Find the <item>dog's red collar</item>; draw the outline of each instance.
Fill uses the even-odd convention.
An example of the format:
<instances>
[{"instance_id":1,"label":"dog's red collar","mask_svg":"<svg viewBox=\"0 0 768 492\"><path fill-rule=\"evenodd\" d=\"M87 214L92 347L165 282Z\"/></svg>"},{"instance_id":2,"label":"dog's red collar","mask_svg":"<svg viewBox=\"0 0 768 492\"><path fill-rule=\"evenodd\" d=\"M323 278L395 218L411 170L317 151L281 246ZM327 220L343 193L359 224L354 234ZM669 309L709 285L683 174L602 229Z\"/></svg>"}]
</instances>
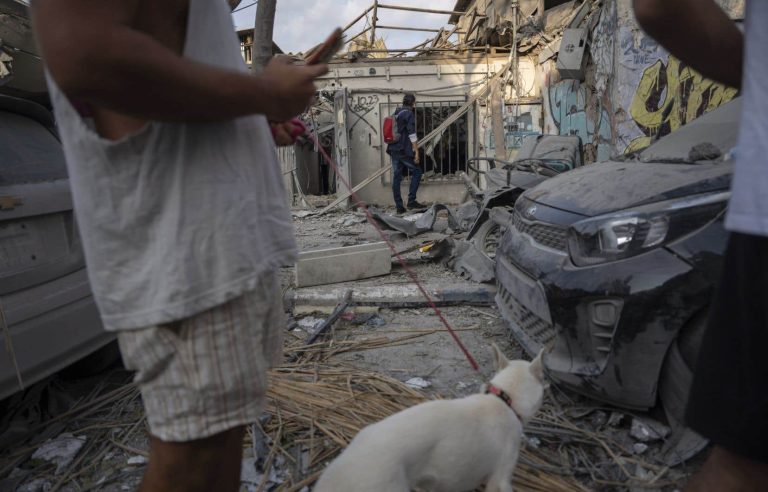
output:
<instances>
[{"instance_id":1,"label":"dog's red collar","mask_svg":"<svg viewBox=\"0 0 768 492\"><path fill-rule=\"evenodd\" d=\"M508 394L501 389L490 383L486 385L485 394L491 394L497 397L503 401L515 414L522 424L523 420L517 412L512 403L512 399L509 394Z\"/></svg>"}]
</instances>

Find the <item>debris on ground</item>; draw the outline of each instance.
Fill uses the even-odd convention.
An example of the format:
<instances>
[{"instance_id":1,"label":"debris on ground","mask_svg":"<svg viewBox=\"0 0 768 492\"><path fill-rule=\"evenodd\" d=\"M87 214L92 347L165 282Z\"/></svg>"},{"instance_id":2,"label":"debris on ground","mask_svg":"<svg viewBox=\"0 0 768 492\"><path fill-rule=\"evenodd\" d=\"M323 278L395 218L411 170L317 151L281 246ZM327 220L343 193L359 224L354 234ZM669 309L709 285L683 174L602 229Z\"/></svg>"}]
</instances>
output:
<instances>
[{"instance_id":1,"label":"debris on ground","mask_svg":"<svg viewBox=\"0 0 768 492\"><path fill-rule=\"evenodd\" d=\"M297 287L306 287L353 281L379 276L388 275L392 270L391 251L385 242L375 243L307 251L299 253L295 269L295 283Z\"/></svg>"},{"instance_id":2,"label":"debris on ground","mask_svg":"<svg viewBox=\"0 0 768 492\"><path fill-rule=\"evenodd\" d=\"M359 224L365 223L368 220L364 214L358 214L350 213L344 215L338 219L335 223L340 226L345 227L350 227Z\"/></svg>"},{"instance_id":3,"label":"debris on ground","mask_svg":"<svg viewBox=\"0 0 768 492\"><path fill-rule=\"evenodd\" d=\"M31 457L32 460L40 460L54 464L56 467L55 474L59 474L71 464L86 442L86 436L74 436L69 433L64 433L54 439L48 441L38 448Z\"/></svg>"},{"instance_id":4,"label":"debris on ground","mask_svg":"<svg viewBox=\"0 0 768 492\"><path fill-rule=\"evenodd\" d=\"M313 211L305 210L297 210L299 211L294 211L292 212L292 216L298 218L304 218L313 215L314 213Z\"/></svg>"},{"instance_id":5,"label":"debris on ground","mask_svg":"<svg viewBox=\"0 0 768 492\"><path fill-rule=\"evenodd\" d=\"M321 335L327 330L331 328L336 321L342 316L351 302L352 290L348 288L340 298L339 303L329 317L314 327L313 331L309 333L308 337L306 339L306 344L310 345Z\"/></svg>"},{"instance_id":6,"label":"debris on ground","mask_svg":"<svg viewBox=\"0 0 768 492\"><path fill-rule=\"evenodd\" d=\"M148 463L148 459L146 456L140 455L130 457L127 461L127 464L131 466L138 466L145 465Z\"/></svg>"},{"instance_id":7,"label":"debris on ground","mask_svg":"<svg viewBox=\"0 0 768 492\"><path fill-rule=\"evenodd\" d=\"M409 237L412 237L430 231L434 228L440 212L444 212L447 214L448 226L453 232L462 232L464 229L451 208L441 204L434 204L425 212L398 217L398 216L384 213L373 207L368 208L371 215L379 224L383 228L398 231Z\"/></svg>"},{"instance_id":8,"label":"debris on ground","mask_svg":"<svg viewBox=\"0 0 768 492\"><path fill-rule=\"evenodd\" d=\"M404 383L409 387L415 389L425 389L431 387L432 385L430 382L420 377L413 377Z\"/></svg>"},{"instance_id":9,"label":"debris on ground","mask_svg":"<svg viewBox=\"0 0 768 492\"><path fill-rule=\"evenodd\" d=\"M480 283L491 282L495 280L495 262L489 257L473 242L445 238L439 241L429 250L428 255L431 259L440 260L442 264L456 272L462 278Z\"/></svg>"},{"instance_id":10,"label":"debris on ground","mask_svg":"<svg viewBox=\"0 0 768 492\"><path fill-rule=\"evenodd\" d=\"M445 237L442 232L424 232L416 239L400 236L396 245L419 277L483 369L483 375L472 370L400 266L394 262L391 275L328 286L294 288L292 270L282 272L286 304L296 320L286 330L283 365L272 371L265 415L248 429L243 451L241 490L265 492L308 492L326 464L336 456L363 427L428 399L462 397L477 392L490 377L491 357L487 350L491 342L499 344L513 359L523 357L523 350L510 339L494 302L495 286L467 281L443 265L425 258L420 249ZM0 490L93 490L116 492L136 489L146 468L149 445L148 429L139 393L127 371L117 370L82 383L57 413L42 414L2 448L0 455ZM666 490L681 489L693 465L670 468L662 459L668 437L644 442L633 436L632 429L658 429L652 421L609 408L553 386L539 415L525 429L524 447L515 476L515 491ZM351 214L330 213L325 215L308 215L295 221L301 248L333 248L348 240L362 244L380 241L372 225L351 219ZM71 461L60 466L32 456L50 440L85 437ZM19 401L31 408L39 408L49 391L31 388ZM342 238L326 232L341 227L354 232ZM436 228L446 231L448 217L442 213ZM343 306L346 291L352 291L348 306ZM15 415L25 414L21 409L7 409Z\"/></svg>"},{"instance_id":11,"label":"debris on ground","mask_svg":"<svg viewBox=\"0 0 768 492\"><path fill-rule=\"evenodd\" d=\"M308 316L301 319L297 322L298 327L304 331L310 333L314 332L316 327L321 323L324 322L324 319L312 316Z\"/></svg>"},{"instance_id":12,"label":"debris on ground","mask_svg":"<svg viewBox=\"0 0 768 492\"><path fill-rule=\"evenodd\" d=\"M671 430L662 424L645 418L635 417L632 421L630 435L634 438L642 442L649 442L662 440L670 434Z\"/></svg>"},{"instance_id":13,"label":"debris on ground","mask_svg":"<svg viewBox=\"0 0 768 492\"><path fill-rule=\"evenodd\" d=\"M377 313L373 312L374 313L367 313L357 314L350 319L353 324L358 326L362 325L372 329L381 327L387 324L387 321L383 318Z\"/></svg>"}]
</instances>

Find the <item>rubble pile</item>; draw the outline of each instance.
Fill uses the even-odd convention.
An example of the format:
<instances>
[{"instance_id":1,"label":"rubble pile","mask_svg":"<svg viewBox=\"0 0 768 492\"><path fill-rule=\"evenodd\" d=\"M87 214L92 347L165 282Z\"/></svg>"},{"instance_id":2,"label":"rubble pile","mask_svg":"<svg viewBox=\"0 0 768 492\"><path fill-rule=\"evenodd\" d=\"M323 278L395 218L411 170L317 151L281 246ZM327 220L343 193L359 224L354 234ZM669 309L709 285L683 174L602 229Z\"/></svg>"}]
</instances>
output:
<instances>
[{"instance_id":1,"label":"rubble pile","mask_svg":"<svg viewBox=\"0 0 768 492\"><path fill-rule=\"evenodd\" d=\"M408 291L409 282L395 261L390 275L331 286L292 289L292 271L284 271L287 304L294 316L286 331L284 364L272 372L267 408L261 420L247 431L242 465L241 491L309 491L325 465L337 455L362 427L427 399L461 397L478 391L490 374L490 355L485 353L491 341L503 346L510 357L522 357L522 350L511 342L493 302L493 286L466 281L450 269L425 257L422 244L437 242L448 226L446 214L438 214L433 229L412 238L391 230L397 248L412 251L403 255L434 293L443 295L441 309L481 364L483 375L473 372L417 293ZM147 465L148 431L138 392L123 370L112 370L98 384L88 381L79 397L69 390L71 401L54 415L41 418L6 446L0 458L0 490L46 491L55 490L135 490ZM540 414L526 428L525 445L515 477L516 491L592 490L621 488L635 490L675 490L683 485L691 467L670 468L659 458L668 430L646 417L598 407L595 403L553 387ZM321 216L311 214L295 219L301 247L337 247L347 236L365 244L378 239L371 225L361 222L356 214L333 213ZM349 236L325 235L331 228L347 228ZM43 396L34 401L23 400L28 407L40 406ZM15 415L27 414L16 408Z\"/></svg>"}]
</instances>

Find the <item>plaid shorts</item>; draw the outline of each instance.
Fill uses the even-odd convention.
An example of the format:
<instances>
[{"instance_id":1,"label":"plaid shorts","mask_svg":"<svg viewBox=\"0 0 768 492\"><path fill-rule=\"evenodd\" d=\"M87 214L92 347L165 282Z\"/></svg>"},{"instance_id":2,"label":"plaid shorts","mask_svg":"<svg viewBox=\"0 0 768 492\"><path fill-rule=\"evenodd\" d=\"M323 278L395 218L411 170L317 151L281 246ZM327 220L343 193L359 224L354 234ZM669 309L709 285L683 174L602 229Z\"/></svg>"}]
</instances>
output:
<instances>
[{"instance_id":1,"label":"plaid shorts","mask_svg":"<svg viewBox=\"0 0 768 492\"><path fill-rule=\"evenodd\" d=\"M183 442L201 439L257 420L264 408L268 369L280 362L285 321L279 280L275 272L262 277L256 289L222 305L180 321L141 329L119 332L118 339L125 366L136 371L135 381L140 387L151 434L165 442Z\"/></svg>"}]
</instances>

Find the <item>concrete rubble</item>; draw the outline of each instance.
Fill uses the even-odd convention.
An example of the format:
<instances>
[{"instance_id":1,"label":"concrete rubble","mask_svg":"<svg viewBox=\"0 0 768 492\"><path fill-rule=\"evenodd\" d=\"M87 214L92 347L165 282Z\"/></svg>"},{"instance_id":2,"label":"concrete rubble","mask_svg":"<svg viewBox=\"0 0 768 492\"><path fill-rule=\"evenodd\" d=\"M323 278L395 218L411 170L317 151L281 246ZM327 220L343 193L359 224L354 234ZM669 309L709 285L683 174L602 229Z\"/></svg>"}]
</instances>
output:
<instances>
[{"instance_id":1,"label":"concrete rubble","mask_svg":"<svg viewBox=\"0 0 768 492\"><path fill-rule=\"evenodd\" d=\"M667 427L658 422L637 417L632 420L630 435L634 438L644 443L662 440L670 434L671 430Z\"/></svg>"},{"instance_id":2,"label":"concrete rubble","mask_svg":"<svg viewBox=\"0 0 768 492\"><path fill-rule=\"evenodd\" d=\"M433 230L438 217L438 212L445 211L447 215L448 226L452 232L463 232L464 230L453 210L445 205L441 204L434 204L424 212L407 215L399 217L391 214L387 214L383 213L374 207L368 207L372 216L379 224L383 228L401 232L410 237L416 236L425 232Z\"/></svg>"},{"instance_id":3,"label":"concrete rubble","mask_svg":"<svg viewBox=\"0 0 768 492\"><path fill-rule=\"evenodd\" d=\"M295 282L298 287L305 287L357 280L390 274L391 268L391 251L385 242L347 246L303 252L299 254L295 270Z\"/></svg>"},{"instance_id":4,"label":"concrete rubble","mask_svg":"<svg viewBox=\"0 0 768 492\"><path fill-rule=\"evenodd\" d=\"M489 343L496 343L512 358L523 358L523 350L512 341L493 302L495 287L467 280L446 266L428 258L415 246L439 240L445 234L429 231L418 237L396 236L393 241L398 250L412 250L403 257L441 306L441 310L482 367L482 375L473 371L397 261L393 262L390 275L305 288L295 287L293 271L287 268L282 275L287 307L294 320L286 329L285 366L274 373L267 413L248 431L242 464L241 490L284 491L311 487L311 480L340 446L304 417L302 412L315 412L317 425L339 433L349 424L330 419L329 412L340 412L357 427L365 423L366 415L393 404L408 406L424 399L463 396L479 391L492 371ZM665 439L642 440L633 436L658 428L649 419L639 419L554 388L547 397L544 413L526 428L525 457L517 473L539 487L516 484L520 491L595 490L595 479L629 484L670 484L679 487L684 483L688 468L670 469L659 458ZM47 490L60 481L110 491L134 490L146 466L147 437L138 394L129 384L131 376L119 370L103 377L103 393L92 393L93 380L82 385L82 419L77 410L51 441L37 445L38 456L52 456L53 442L66 443L65 460L57 463L32 458L32 454L0 453L0 469L10 470L0 477L0 490ZM380 239L371 224L342 220L344 213L294 217L301 250L337 248L350 238L366 245ZM330 390L329 407L301 407L315 404ZM332 227L345 227L352 235L325 234ZM338 393L348 395L350 388L357 396L340 406ZM436 230L448 227L446 214L437 217ZM94 420L110 426L108 433L93 428ZM93 463L86 474L76 475L83 462ZM305 400L291 400L300 397L299 389L312 396ZM602 446L608 446L621 462L616 462ZM642 463L641 470L628 465L632 459ZM648 490L668 490L665 485L651 485ZM373 398L379 399L373 406L364 406ZM13 445L10 449L23 450L23 445ZM345 430L351 438L356 431Z\"/></svg>"},{"instance_id":5,"label":"concrete rubble","mask_svg":"<svg viewBox=\"0 0 768 492\"><path fill-rule=\"evenodd\" d=\"M31 459L36 460L40 460L54 464L56 468L54 473L59 474L76 459L75 458L84 445L87 439L85 436L75 436L68 433L64 433L54 439L47 441L32 454Z\"/></svg>"}]
</instances>

